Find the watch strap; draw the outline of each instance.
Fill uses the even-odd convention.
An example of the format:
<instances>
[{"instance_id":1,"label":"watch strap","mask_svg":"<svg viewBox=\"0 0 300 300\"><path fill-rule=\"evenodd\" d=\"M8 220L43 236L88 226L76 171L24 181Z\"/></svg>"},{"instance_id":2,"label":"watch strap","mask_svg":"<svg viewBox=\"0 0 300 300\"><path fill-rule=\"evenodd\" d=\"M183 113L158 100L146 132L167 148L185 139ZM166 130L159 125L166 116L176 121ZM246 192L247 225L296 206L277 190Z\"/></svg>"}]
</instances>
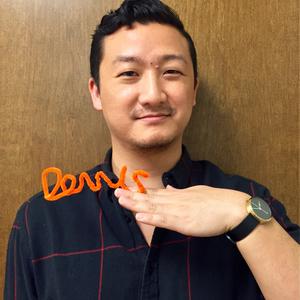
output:
<instances>
[{"instance_id":1,"label":"watch strap","mask_svg":"<svg viewBox=\"0 0 300 300\"><path fill-rule=\"evenodd\" d=\"M248 214L248 216L237 226L231 230L226 233L226 235L231 241L235 243L243 239L251 233L259 223L260 223L258 219L255 218L252 214Z\"/></svg>"}]
</instances>

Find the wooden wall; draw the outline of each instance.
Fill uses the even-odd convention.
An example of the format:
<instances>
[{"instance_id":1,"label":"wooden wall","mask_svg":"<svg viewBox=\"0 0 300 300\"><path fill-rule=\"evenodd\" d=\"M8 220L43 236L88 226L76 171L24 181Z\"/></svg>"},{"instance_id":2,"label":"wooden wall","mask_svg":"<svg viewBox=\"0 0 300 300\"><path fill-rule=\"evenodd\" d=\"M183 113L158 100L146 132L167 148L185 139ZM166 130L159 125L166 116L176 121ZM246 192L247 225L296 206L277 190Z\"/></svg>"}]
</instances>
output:
<instances>
[{"instance_id":1,"label":"wooden wall","mask_svg":"<svg viewBox=\"0 0 300 300\"><path fill-rule=\"evenodd\" d=\"M240 174L254 179L269 187L275 196L284 202L293 221L300 222L299 197L299 30L299 5L297 0L253 0L249 1L227 0L169 0L165 2L176 8L197 43L200 72L200 85L198 103L186 134L185 141L194 159L210 159L228 172ZM58 166L66 172L74 173L88 169L101 161L109 143L109 136L102 118L92 108L87 88L89 73L88 63L90 36L102 13L121 2L109 0L73 0L68 2L60 0L2 0L1 15L1 63L0 150L1 184L0 199L1 203L0 218L0 290L2 294L4 268L7 238L17 209L28 197L41 189L40 174L42 169L51 165Z\"/></svg>"}]
</instances>

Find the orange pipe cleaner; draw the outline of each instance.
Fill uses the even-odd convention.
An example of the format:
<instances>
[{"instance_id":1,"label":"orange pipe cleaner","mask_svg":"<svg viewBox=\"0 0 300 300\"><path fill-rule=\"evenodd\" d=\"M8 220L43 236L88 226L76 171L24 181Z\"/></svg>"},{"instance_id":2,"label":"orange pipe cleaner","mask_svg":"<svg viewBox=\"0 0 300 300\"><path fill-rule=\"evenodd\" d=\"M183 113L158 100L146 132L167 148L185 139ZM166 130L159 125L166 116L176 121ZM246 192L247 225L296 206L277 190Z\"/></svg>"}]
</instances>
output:
<instances>
[{"instance_id":1,"label":"orange pipe cleaner","mask_svg":"<svg viewBox=\"0 0 300 300\"><path fill-rule=\"evenodd\" d=\"M126 175L127 167L123 166L120 172L120 176L119 180L114 184L103 171L97 172L94 177L96 181L96 185L91 179L87 172L82 172L79 176L79 183L76 188L76 177L71 174L66 174L62 177L62 171L58 168L54 167L50 167L43 170L42 175L42 186L44 194L44 198L49 201L55 201L65 196L76 194L81 192L84 186L84 182L86 182L90 189L95 192L100 190L102 186L101 179L105 181L109 187L115 189L120 187L120 188L128 190L128 188L125 183L125 179ZM146 193L146 189L145 188L137 176L141 176L145 178L149 178L149 174L143 170L137 170L133 172L132 177L138 188L139 192ZM49 173L54 173L56 176L56 182L52 190L49 193L48 176ZM67 181L71 182L69 187L65 186ZM62 192L57 191L61 188Z\"/></svg>"}]
</instances>

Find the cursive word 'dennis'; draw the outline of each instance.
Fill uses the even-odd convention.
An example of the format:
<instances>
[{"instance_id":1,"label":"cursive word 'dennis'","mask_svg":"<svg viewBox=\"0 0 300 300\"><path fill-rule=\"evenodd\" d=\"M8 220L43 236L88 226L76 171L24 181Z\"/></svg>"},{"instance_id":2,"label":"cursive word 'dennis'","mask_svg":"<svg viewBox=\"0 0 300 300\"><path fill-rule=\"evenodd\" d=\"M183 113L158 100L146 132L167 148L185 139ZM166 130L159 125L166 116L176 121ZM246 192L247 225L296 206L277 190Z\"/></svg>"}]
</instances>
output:
<instances>
[{"instance_id":1,"label":"cursive word 'dennis'","mask_svg":"<svg viewBox=\"0 0 300 300\"><path fill-rule=\"evenodd\" d=\"M62 172L59 168L53 167L46 168L42 173L42 186L44 194L44 198L49 201L55 201L63 197L68 196L79 193L82 191L85 182L91 190L95 192L100 190L102 186L101 179L105 181L109 187L114 189L119 188L129 190L125 183L125 179L126 175L127 167L123 166L120 172L119 180L114 184L103 171L99 171L94 175L95 183L91 180L90 176L86 172L82 172L78 177L78 184L75 176L71 174L66 174L63 176ZM142 170L137 170L132 173L132 179L136 184L139 192L146 193L146 189L145 188L137 176L141 176L145 178L149 177L149 175L146 171ZM56 175L56 182L52 190L49 192L48 175L51 173ZM70 182L68 187L65 183Z\"/></svg>"}]
</instances>

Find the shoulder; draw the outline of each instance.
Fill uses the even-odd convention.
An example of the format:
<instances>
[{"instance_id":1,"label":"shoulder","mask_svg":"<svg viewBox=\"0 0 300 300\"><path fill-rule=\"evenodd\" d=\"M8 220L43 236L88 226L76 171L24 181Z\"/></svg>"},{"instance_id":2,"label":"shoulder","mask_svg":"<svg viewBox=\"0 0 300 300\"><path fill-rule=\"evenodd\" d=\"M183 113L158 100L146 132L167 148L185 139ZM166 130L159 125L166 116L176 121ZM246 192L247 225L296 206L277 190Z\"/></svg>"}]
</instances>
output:
<instances>
[{"instance_id":1,"label":"shoulder","mask_svg":"<svg viewBox=\"0 0 300 300\"><path fill-rule=\"evenodd\" d=\"M59 199L54 201L50 201L45 199L43 190L31 197L25 202L21 205L18 211L16 216L16 220L21 223L26 225L30 224L32 226L37 223L39 224L46 223L49 218L53 218L57 219L66 217L70 214L75 213L80 214L80 210L84 208L88 209L96 196L94 191L93 193L85 183L81 192L76 194L72 195L65 196ZM94 177L97 172L101 171L102 165L98 165L92 169L87 171L86 172L93 181L95 180ZM78 182L79 174L75 176ZM49 190L52 190L53 186L49 186ZM90 205L85 205L88 203Z\"/></svg>"},{"instance_id":2,"label":"shoulder","mask_svg":"<svg viewBox=\"0 0 300 300\"><path fill-rule=\"evenodd\" d=\"M54 252L61 247L66 250L77 244L82 244L91 232L91 228L98 228L97 224L99 211L99 192L93 192L85 183L80 193L62 197L54 201L45 200L43 191L36 194L21 205L16 215L15 227L22 236L27 239L31 249L32 257L36 258ZM87 172L91 179L94 179L94 175L101 170L101 165ZM90 243L87 240L86 244Z\"/></svg>"},{"instance_id":3,"label":"shoulder","mask_svg":"<svg viewBox=\"0 0 300 300\"><path fill-rule=\"evenodd\" d=\"M263 197L267 190L265 186L257 182L256 181L240 175L227 173L215 164L207 160L201 160L197 161L192 161L192 177L197 179L201 181L201 184L207 185L215 187L233 189L242 191L247 193L253 196L259 196Z\"/></svg>"}]
</instances>

